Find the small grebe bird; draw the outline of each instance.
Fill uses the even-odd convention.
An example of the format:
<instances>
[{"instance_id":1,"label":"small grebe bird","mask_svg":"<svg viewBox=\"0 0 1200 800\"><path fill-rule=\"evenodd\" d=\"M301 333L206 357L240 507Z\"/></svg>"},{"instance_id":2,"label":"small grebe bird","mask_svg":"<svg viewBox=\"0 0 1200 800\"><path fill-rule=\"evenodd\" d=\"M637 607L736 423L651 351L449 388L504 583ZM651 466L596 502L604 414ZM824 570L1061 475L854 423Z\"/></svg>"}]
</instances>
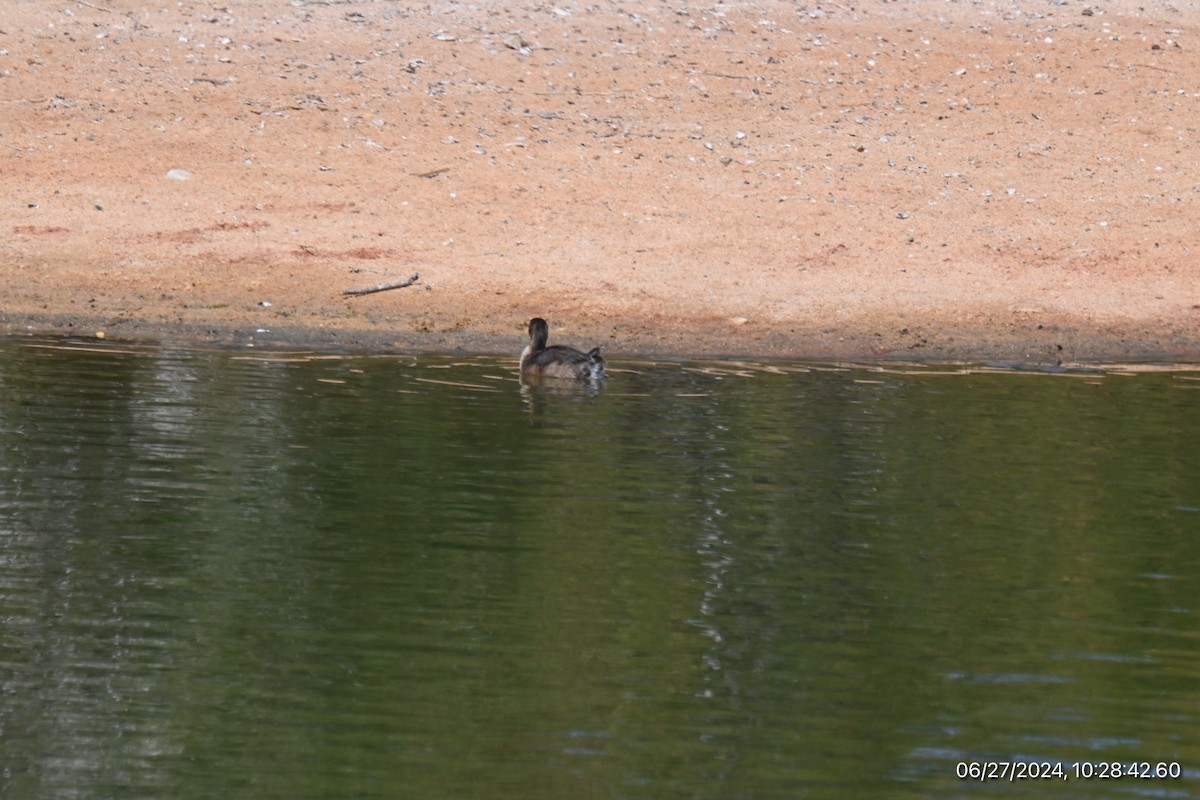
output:
<instances>
[{"instance_id":1,"label":"small grebe bird","mask_svg":"<svg viewBox=\"0 0 1200 800\"><path fill-rule=\"evenodd\" d=\"M549 327L543 318L532 318L527 326L531 342L520 355L520 372L523 377L541 376L577 380L593 380L605 377L606 362L600 354L601 348L597 347L585 353L575 348L562 345L547 346Z\"/></svg>"}]
</instances>

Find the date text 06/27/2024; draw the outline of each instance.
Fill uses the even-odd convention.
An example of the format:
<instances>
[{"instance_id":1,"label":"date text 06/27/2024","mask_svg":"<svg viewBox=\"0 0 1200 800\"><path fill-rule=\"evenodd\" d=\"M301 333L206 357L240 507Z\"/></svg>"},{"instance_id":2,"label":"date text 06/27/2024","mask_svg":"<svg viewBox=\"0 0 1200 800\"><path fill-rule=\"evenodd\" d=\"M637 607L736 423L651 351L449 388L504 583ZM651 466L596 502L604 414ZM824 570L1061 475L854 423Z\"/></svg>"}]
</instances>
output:
<instances>
[{"instance_id":1,"label":"date text 06/27/2024","mask_svg":"<svg viewBox=\"0 0 1200 800\"><path fill-rule=\"evenodd\" d=\"M956 764L956 775L959 779L979 781L1057 780L1134 780L1179 779L1182 775L1181 765L1177 762L1072 762L1004 761L963 761Z\"/></svg>"}]
</instances>

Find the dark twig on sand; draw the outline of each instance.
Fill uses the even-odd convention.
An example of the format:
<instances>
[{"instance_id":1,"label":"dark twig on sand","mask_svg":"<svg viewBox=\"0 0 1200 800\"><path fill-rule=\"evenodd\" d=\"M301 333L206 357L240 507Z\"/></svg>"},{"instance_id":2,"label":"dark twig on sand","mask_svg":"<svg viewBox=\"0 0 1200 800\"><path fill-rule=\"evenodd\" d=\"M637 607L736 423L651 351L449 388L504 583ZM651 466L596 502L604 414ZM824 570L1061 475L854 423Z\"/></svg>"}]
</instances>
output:
<instances>
[{"instance_id":1,"label":"dark twig on sand","mask_svg":"<svg viewBox=\"0 0 1200 800\"><path fill-rule=\"evenodd\" d=\"M346 289L342 291L342 295L349 295L358 296L395 289L407 287L415 283L419 280L419 273L414 273L407 279L380 284L375 286L359 288Z\"/></svg>"},{"instance_id":2,"label":"dark twig on sand","mask_svg":"<svg viewBox=\"0 0 1200 800\"><path fill-rule=\"evenodd\" d=\"M108 13L116 13L111 9L92 4L83 0L74 0L79 5L101 11Z\"/></svg>"}]
</instances>

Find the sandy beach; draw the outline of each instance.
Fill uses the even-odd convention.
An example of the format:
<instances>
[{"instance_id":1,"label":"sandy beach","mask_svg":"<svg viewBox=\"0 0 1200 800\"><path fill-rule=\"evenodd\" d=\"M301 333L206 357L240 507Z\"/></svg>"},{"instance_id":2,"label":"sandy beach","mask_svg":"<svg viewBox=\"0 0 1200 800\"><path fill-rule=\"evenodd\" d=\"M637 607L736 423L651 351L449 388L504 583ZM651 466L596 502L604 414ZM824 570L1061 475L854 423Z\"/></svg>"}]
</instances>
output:
<instances>
[{"instance_id":1,"label":"sandy beach","mask_svg":"<svg viewBox=\"0 0 1200 800\"><path fill-rule=\"evenodd\" d=\"M605 347L607 354L933 360L998 359L1051 363L1110 359L1200 360L1196 142L1200 128L1200 9L1181 2L935 2L726 3L634 2L488 4L253 0L234 4L116 0L0 0L1 332L372 350L520 351L529 316L547 317L554 341ZM415 275L411 287L357 296L342 293Z\"/></svg>"}]
</instances>

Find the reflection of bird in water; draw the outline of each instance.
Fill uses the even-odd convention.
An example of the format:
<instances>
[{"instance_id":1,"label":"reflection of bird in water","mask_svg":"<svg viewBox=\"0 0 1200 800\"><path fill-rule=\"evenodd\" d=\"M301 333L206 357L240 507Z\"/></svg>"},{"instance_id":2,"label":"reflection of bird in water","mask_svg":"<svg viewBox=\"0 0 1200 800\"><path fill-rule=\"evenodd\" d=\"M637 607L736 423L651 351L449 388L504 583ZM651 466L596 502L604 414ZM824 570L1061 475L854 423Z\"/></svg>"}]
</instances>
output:
<instances>
[{"instance_id":1,"label":"reflection of bird in water","mask_svg":"<svg viewBox=\"0 0 1200 800\"><path fill-rule=\"evenodd\" d=\"M600 354L601 347L594 348L586 353L573 347L561 345L547 346L549 331L548 323L543 318L532 318L529 323L530 344L522 352L520 360L520 372L523 377L543 377L576 380L593 380L604 378L606 362Z\"/></svg>"},{"instance_id":2,"label":"reflection of bird in water","mask_svg":"<svg viewBox=\"0 0 1200 800\"><path fill-rule=\"evenodd\" d=\"M544 424L546 416L554 418L556 413L570 415L580 412L572 410L601 396L606 388L604 380L564 380L535 378L523 378L520 385L520 397L530 415L530 424L537 428Z\"/></svg>"}]
</instances>

